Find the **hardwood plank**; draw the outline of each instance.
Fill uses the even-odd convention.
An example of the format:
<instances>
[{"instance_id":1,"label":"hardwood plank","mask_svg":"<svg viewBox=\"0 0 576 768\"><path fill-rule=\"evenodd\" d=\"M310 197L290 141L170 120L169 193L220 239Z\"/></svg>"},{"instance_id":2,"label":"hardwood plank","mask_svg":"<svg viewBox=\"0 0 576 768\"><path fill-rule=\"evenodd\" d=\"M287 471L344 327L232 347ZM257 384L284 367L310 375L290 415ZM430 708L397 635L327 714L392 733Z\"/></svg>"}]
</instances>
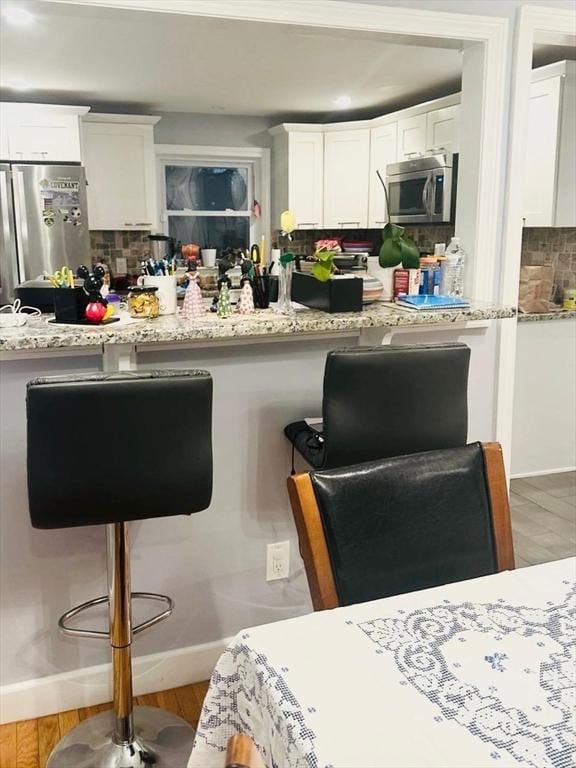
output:
<instances>
[{"instance_id":1,"label":"hardwood plank","mask_svg":"<svg viewBox=\"0 0 576 768\"><path fill-rule=\"evenodd\" d=\"M530 538L519 533L516 533L514 540L515 552L523 559L534 565L547 562L550 562L559 558L554 556L548 549L535 542Z\"/></svg>"},{"instance_id":2,"label":"hardwood plank","mask_svg":"<svg viewBox=\"0 0 576 768\"><path fill-rule=\"evenodd\" d=\"M70 730L80 723L79 710L70 710L58 714L60 734L61 739Z\"/></svg>"},{"instance_id":3,"label":"hardwood plank","mask_svg":"<svg viewBox=\"0 0 576 768\"><path fill-rule=\"evenodd\" d=\"M0 725L0 768L16 768L16 725L15 723Z\"/></svg>"},{"instance_id":4,"label":"hardwood plank","mask_svg":"<svg viewBox=\"0 0 576 768\"><path fill-rule=\"evenodd\" d=\"M179 716L183 718L183 714L181 710L175 689L169 690L157 693L158 705L159 707Z\"/></svg>"},{"instance_id":5,"label":"hardwood plank","mask_svg":"<svg viewBox=\"0 0 576 768\"><path fill-rule=\"evenodd\" d=\"M45 768L46 763L49 756L60 737L58 715L50 715L38 719L39 764L41 768Z\"/></svg>"},{"instance_id":6,"label":"hardwood plank","mask_svg":"<svg viewBox=\"0 0 576 768\"><path fill-rule=\"evenodd\" d=\"M516 507L521 506L524 504L528 503L527 499L520 495L514 492L510 492L510 505L513 510Z\"/></svg>"},{"instance_id":7,"label":"hardwood plank","mask_svg":"<svg viewBox=\"0 0 576 768\"><path fill-rule=\"evenodd\" d=\"M35 719L16 723L16 768L39 768L39 752L38 729L38 723ZM0 764L2 763L0 758Z\"/></svg>"},{"instance_id":8,"label":"hardwood plank","mask_svg":"<svg viewBox=\"0 0 576 768\"><path fill-rule=\"evenodd\" d=\"M85 708L87 713L86 717L92 717L112 708L112 703L104 703Z\"/></svg>"},{"instance_id":9,"label":"hardwood plank","mask_svg":"<svg viewBox=\"0 0 576 768\"><path fill-rule=\"evenodd\" d=\"M143 695L136 697L136 701L137 705L144 706L150 706L157 707L159 706L158 701L158 693L151 693Z\"/></svg>"},{"instance_id":10,"label":"hardwood plank","mask_svg":"<svg viewBox=\"0 0 576 768\"><path fill-rule=\"evenodd\" d=\"M197 726L201 710L201 705L198 701L198 697L195 692L193 684L175 689L175 693L181 710L182 716L188 722L196 728Z\"/></svg>"},{"instance_id":11,"label":"hardwood plank","mask_svg":"<svg viewBox=\"0 0 576 768\"><path fill-rule=\"evenodd\" d=\"M524 479L526 483L533 486L538 489L549 492L553 490L574 487L576 484L576 474L572 472L568 472L566 473L561 473L529 477Z\"/></svg>"},{"instance_id":12,"label":"hardwood plank","mask_svg":"<svg viewBox=\"0 0 576 768\"><path fill-rule=\"evenodd\" d=\"M556 533L551 532L541 534L532 536L531 538L533 542L546 548L552 554L559 559L576 556L576 544L572 543Z\"/></svg>"},{"instance_id":13,"label":"hardwood plank","mask_svg":"<svg viewBox=\"0 0 576 768\"><path fill-rule=\"evenodd\" d=\"M201 707L202 707L209 687L210 681L203 681L198 683L193 684L194 692Z\"/></svg>"}]
</instances>

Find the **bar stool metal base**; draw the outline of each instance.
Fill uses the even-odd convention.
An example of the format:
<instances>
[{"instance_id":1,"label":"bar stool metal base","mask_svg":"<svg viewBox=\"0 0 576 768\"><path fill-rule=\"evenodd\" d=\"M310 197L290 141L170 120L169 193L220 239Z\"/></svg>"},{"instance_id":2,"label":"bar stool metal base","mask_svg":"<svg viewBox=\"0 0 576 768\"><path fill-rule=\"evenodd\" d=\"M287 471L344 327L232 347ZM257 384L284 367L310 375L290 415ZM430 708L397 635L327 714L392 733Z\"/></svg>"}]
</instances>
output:
<instances>
[{"instance_id":1,"label":"bar stool metal base","mask_svg":"<svg viewBox=\"0 0 576 768\"><path fill-rule=\"evenodd\" d=\"M132 743L120 745L113 742L115 722L114 710L106 711L84 721L69 732L55 747L48 760L46 768L186 768L193 746L195 731L186 721L170 712L152 707L135 707L134 712L134 726L135 738Z\"/></svg>"}]
</instances>

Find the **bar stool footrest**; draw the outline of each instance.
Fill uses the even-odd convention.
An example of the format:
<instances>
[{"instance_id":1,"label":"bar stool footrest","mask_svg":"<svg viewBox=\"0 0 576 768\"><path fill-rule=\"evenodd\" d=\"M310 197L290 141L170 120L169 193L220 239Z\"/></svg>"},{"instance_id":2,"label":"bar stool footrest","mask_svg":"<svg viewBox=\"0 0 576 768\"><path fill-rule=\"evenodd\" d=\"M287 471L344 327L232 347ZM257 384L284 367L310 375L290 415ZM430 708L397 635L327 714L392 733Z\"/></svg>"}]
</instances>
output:
<instances>
[{"instance_id":1,"label":"bar stool footrest","mask_svg":"<svg viewBox=\"0 0 576 768\"><path fill-rule=\"evenodd\" d=\"M103 596L85 602L72 608L61 616L58 621L58 628L62 633L70 636L87 637L98 639L110 639L110 631L70 627L67 622L89 609L99 605L109 604L109 596ZM169 597L158 593L132 592L131 599L151 600L163 603L165 607L163 610L132 628L132 635L136 635L160 623L169 617L174 609L174 601Z\"/></svg>"}]
</instances>

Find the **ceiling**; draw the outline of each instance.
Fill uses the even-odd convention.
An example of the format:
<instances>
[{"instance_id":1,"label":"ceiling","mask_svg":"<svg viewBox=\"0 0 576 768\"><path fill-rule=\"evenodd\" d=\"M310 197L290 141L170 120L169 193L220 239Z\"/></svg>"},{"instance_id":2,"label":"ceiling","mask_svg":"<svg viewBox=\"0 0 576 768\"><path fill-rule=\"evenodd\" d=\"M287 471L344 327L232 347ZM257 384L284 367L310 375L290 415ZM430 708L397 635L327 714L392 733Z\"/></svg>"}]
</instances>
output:
<instances>
[{"instance_id":1,"label":"ceiling","mask_svg":"<svg viewBox=\"0 0 576 768\"><path fill-rule=\"evenodd\" d=\"M159 111L248 115L287 119L305 118L323 120L370 116L454 92L460 89L461 56L458 50L438 47L438 41L424 47L389 41L376 34L264 23L243 22L173 14L150 13L54 3L35 0L0 0L3 8L10 4L29 10L36 18L27 27L11 25L3 18L0 27L0 95L2 99L34 102L85 104L96 110L152 113ZM336 109L334 102L340 96L351 97L350 109Z\"/></svg>"}]
</instances>

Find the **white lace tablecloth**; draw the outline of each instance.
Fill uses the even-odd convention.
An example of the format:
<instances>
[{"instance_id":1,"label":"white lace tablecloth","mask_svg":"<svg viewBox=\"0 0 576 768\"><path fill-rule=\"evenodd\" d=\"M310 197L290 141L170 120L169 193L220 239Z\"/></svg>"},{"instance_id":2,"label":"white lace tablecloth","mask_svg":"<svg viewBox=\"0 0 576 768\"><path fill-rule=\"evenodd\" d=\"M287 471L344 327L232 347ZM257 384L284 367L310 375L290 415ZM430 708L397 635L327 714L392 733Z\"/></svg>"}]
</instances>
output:
<instances>
[{"instance_id":1,"label":"white lace tablecloth","mask_svg":"<svg viewBox=\"0 0 576 768\"><path fill-rule=\"evenodd\" d=\"M524 768L573 768L576 764L576 558L557 562L298 618L240 632L219 660L204 705L189 768L222 768L227 738L238 730L253 736L267 768L424 768L481 768L513 766Z\"/></svg>"}]
</instances>

